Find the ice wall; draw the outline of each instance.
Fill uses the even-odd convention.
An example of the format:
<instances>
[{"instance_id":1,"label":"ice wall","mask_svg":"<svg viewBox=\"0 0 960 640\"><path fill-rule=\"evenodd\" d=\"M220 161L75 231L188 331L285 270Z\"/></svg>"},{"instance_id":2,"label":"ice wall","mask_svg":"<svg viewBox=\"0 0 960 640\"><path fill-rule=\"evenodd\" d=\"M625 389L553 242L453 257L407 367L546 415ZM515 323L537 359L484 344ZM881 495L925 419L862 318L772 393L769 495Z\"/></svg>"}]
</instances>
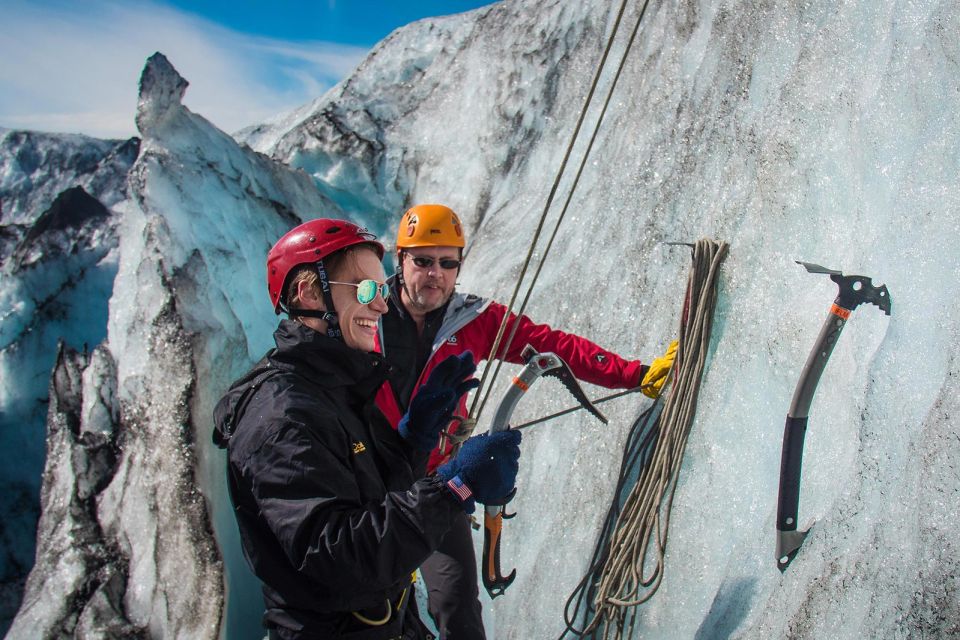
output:
<instances>
[{"instance_id":1,"label":"ice wall","mask_svg":"<svg viewBox=\"0 0 960 640\"><path fill-rule=\"evenodd\" d=\"M77 350L96 345L106 337L107 308L117 267L116 212L126 197L126 175L137 154L139 140L107 141L72 135L0 130L0 381L0 483L6 489L0 497L0 634L5 632L20 605L24 584L34 559L44 457L49 378L61 340Z\"/></svg>"},{"instance_id":2,"label":"ice wall","mask_svg":"<svg viewBox=\"0 0 960 640\"><path fill-rule=\"evenodd\" d=\"M218 550L210 550L217 562L198 581L211 590L203 632L197 620L189 633L208 637L219 628L225 638L257 633L261 601L257 584L250 579L235 584L225 614L223 592L234 571L247 571L240 560L233 515L226 496L222 459L211 459L210 423L213 405L229 383L272 344L273 313L259 302L266 278L264 255L275 238L300 221L299 214L331 209L306 176L276 164L233 141L201 117L186 110L179 101L188 84L160 53L149 59L142 77L137 122L145 146L130 176L139 209L129 215L121 240L121 264L115 291L133 293L111 307L108 344L117 361L120 400L130 402L133 411L143 412L152 428L177 428L185 458L169 456L178 450L150 447L142 453L170 466L185 479L169 499L169 508L208 507L214 530L220 534ZM182 581L169 572L178 561L162 555L155 569L166 590L183 591ZM184 545L214 544L211 530L182 532L197 537L192 541L174 538ZM181 534L161 520L155 530L158 538ZM146 487L162 482L163 472L145 481ZM212 499L198 504L197 488ZM226 558L226 576L218 560Z\"/></svg>"},{"instance_id":3,"label":"ice wall","mask_svg":"<svg viewBox=\"0 0 960 640\"><path fill-rule=\"evenodd\" d=\"M661 242L709 236L729 242L706 377L674 503L663 587L639 612L640 636L664 638L877 638L958 637L960 555L951 530L960 511L959 439L951 421L957 410L960 251L954 246L960 229L960 127L957 120L960 7L936 2L886 5L852 2L775 5L703 0L649 6L554 248L548 257L527 311L536 319L585 335L628 356L651 359L676 335L688 255ZM507 299L615 16L607 2L503 2L458 18L417 23L392 35L340 86L287 119L245 134L249 144L315 179L243 149L178 103L186 84L163 59L152 59L144 75L139 119L145 147L130 179L136 205L126 217L109 326L109 351L116 362L117 398L131 424L169 438L159 445L143 438L117 466L129 475L104 491L115 501L107 520L126 534L136 578L125 604L137 625L187 619L158 615L155 599L141 598L144 583L169 594L176 557L147 562L151 542L178 535L170 549L209 549L209 530L152 529L131 510L142 499L164 511L173 504L198 512L197 496L182 493L191 479L209 501L224 553L231 553L221 461L206 455L211 405L230 381L267 346L274 319L263 302L263 257L271 242L301 217L345 211L382 233L410 202L445 201L463 214L471 241L460 289ZM559 637L564 603L583 572L608 503L627 427L644 402L633 398L604 406L610 427L577 415L534 427L525 434L515 518L508 523L502 555L505 568L516 565L519 577L503 598L483 600L490 638ZM816 525L785 575L775 569L773 533L783 420L804 361L836 291L827 278L806 273L794 258L873 277L892 292L891 318L868 306L854 313L820 383L807 436L799 520ZM547 381L514 414L519 421L567 406ZM189 592L217 598L218 568L214 557ZM230 607L255 609L231 590L225 632L230 637L257 637L256 629L231 627ZM213 633L213 603L189 631ZM630 28L642 6L629 6L623 23ZM610 60L624 52L627 33L620 33ZM567 175L556 202L562 205L572 181ZM589 133L597 120L596 106L584 125Z\"/></svg>"}]
</instances>

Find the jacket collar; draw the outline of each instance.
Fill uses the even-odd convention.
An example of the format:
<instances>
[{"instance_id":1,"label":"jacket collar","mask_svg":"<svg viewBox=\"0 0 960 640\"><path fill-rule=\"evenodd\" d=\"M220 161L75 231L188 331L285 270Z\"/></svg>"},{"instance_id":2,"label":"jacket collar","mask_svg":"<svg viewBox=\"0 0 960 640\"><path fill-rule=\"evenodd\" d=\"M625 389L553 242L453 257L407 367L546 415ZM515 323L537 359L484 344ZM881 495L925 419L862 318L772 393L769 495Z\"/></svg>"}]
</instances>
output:
<instances>
[{"instance_id":1,"label":"jacket collar","mask_svg":"<svg viewBox=\"0 0 960 640\"><path fill-rule=\"evenodd\" d=\"M308 377L317 385L326 388L349 387L353 394L364 398L372 396L387 377L387 364L379 353L369 353L350 348L340 340L331 338L295 321L284 319L280 324L274 334L277 347L274 358L280 363Z\"/></svg>"}]
</instances>

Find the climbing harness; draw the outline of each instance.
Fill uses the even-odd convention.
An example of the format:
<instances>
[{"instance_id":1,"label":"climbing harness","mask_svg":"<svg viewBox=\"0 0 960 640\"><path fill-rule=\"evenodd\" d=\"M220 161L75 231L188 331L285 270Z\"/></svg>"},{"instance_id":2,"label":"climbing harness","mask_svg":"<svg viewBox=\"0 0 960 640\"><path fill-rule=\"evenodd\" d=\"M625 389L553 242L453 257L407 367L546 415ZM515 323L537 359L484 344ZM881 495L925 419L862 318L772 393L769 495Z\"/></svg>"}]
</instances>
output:
<instances>
[{"instance_id":1,"label":"climbing harness","mask_svg":"<svg viewBox=\"0 0 960 640\"><path fill-rule=\"evenodd\" d=\"M532 346L526 345L521 356L526 363L520 373L513 379L512 384L499 404L490 428L490 434L510 429L509 421L519 401L537 380L543 377L557 377L581 406L607 425L607 419L589 400L566 363L558 355L548 352L538 354ZM484 545L481 571L483 583L491 598L502 595L516 577L516 569L505 577L500 568L500 548L503 520L514 516L505 514L505 503L514 497L512 492L501 505L486 504L484 518Z\"/></svg>"},{"instance_id":2,"label":"climbing harness","mask_svg":"<svg viewBox=\"0 0 960 640\"><path fill-rule=\"evenodd\" d=\"M366 625L374 627L380 627L385 625L392 620L399 620L403 618L408 602L408 595L414 588L416 581L416 572L411 572L411 582L401 592L395 605L391 604L390 598L385 598L385 614L379 618L375 618L369 617L358 611L350 611L351 615L358 621Z\"/></svg>"},{"instance_id":3,"label":"climbing harness","mask_svg":"<svg viewBox=\"0 0 960 640\"><path fill-rule=\"evenodd\" d=\"M845 276L839 271L828 269L818 265L797 261L811 273L828 275L839 286L839 292L831 307L799 379L786 420L783 439L776 528L776 562L781 572L785 571L796 555L809 530L797 531L802 451L810 407L817 385L835 345L852 311L862 303L874 304L889 316L891 312L891 300L886 286L873 286L871 278L863 276Z\"/></svg>"},{"instance_id":4,"label":"climbing harness","mask_svg":"<svg viewBox=\"0 0 960 640\"><path fill-rule=\"evenodd\" d=\"M519 325L519 321L513 322L509 335L503 343L503 338L524 279L538 243L550 209L592 101L620 26L628 1L622 0L619 10L573 132L552 185L514 289L487 359L490 364L495 360L497 365L485 367L480 380L480 384L469 410L469 417L478 421L502 365L502 359L508 352ZM516 319L522 316L562 223L589 157L604 118L647 9L649 0L645 0L638 14L632 31L606 95L603 105L563 206L556 221L539 263L520 306L516 313ZM491 368L494 372L487 381Z\"/></svg>"},{"instance_id":5,"label":"climbing harness","mask_svg":"<svg viewBox=\"0 0 960 640\"><path fill-rule=\"evenodd\" d=\"M653 596L662 581L670 515L679 472L696 409L699 389L709 346L716 299L719 268L729 248L726 243L703 239L692 245L693 263L690 270L679 334L679 346L674 366L662 394L653 405L638 416L628 436L613 502L595 548L589 569L568 600L564 612L567 629L562 635L613 638L631 638L638 606Z\"/></svg>"}]
</instances>

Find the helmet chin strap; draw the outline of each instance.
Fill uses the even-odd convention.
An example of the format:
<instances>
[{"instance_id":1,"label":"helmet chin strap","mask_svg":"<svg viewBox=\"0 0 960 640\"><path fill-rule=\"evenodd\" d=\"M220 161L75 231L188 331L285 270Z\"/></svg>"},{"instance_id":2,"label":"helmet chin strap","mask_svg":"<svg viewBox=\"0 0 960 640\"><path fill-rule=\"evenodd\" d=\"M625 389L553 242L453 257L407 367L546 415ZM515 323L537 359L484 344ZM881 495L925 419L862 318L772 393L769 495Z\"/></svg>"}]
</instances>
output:
<instances>
[{"instance_id":1,"label":"helmet chin strap","mask_svg":"<svg viewBox=\"0 0 960 640\"><path fill-rule=\"evenodd\" d=\"M318 318L327 322L326 336L335 339L343 339L342 332L339 325L338 315L335 310L327 273L322 260L318 260L314 265L318 276L325 305L328 310L291 308L283 308L288 315Z\"/></svg>"},{"instance_id":2,"label":"helmet chin strap","mask_svg":"<svg viewBox=\"0 0 960 640\"><path fill-rule=\"evenodd\" d=\"M306 309L291 308L286 310L287 313L292 316L309 317L318 318L329 323L337 324L338 320L338 314L322 310Z\"/></svg>"},{"instance_id":3,"label":"helmet chin strap","mask_svg":"<svg viewBox=\"0 0 960 640\"><path fill-rule=\"evenodd\" d=\"M396 278L400 285L400 289L407 294L407 299L412 300L413 299L403 276L403 260L406 253L405 251L398 251L398 267L396 273Z\"/></svg>"},{"instance_id":4,"label":"helmet chin strap","mask_svg":"<svg viewBox=\"0 0 960 640\"><path fill-rule=\"evenodd\" d=\"M397 265L396 276L397 280L403 289L406 287L403 276L403 262L404 256L406 252L402 250L397 252Z\"/></svg>"},{"instance_id":5,"label":"helmet chin strap","mask_svg":"<svg viewBox=\"0 0 960 640\"><path fill-rule=\"evenodd\" d=\"M320 283L325 305L327 310L321 318L327 321L327 326L326 333L328 337L342 340L343 338L333 300L327 273L322 260L318 260L315 264Z\"/></svg>"},{"instance_id":6,"label":"helmet chin strap","mask_svg":"<svg viewBox=\"0 0 960 640\"><path fill-rule=\"evenodd\" d=\"M407 285L403 277L403 267L402 256L399 262L399 268L397 272L397 278L400 285L401 291L406 293L406 297L410 304L415 305L415 310L419 310L416 300ZM401 300L402 302L402 295Z\"/></svg>"}]
</instances>

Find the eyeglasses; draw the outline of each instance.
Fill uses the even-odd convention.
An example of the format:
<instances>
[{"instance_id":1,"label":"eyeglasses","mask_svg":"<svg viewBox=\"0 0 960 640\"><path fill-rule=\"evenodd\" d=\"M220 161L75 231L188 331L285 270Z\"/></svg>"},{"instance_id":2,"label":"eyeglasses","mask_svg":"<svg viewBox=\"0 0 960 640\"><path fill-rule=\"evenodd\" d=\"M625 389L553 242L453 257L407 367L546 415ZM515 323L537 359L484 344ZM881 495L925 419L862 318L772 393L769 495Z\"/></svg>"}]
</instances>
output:
<instances>
[{"instance_id":1,"label":"eyeglasses","mask_svg":"<svg viewBox=\"0 0 960 640\"><path fill-rule=\"evenodd\" d=\"M432 267L437 260L431 257L410 255L415 265L421 268L427 268ZM462 265L462 260L458 260L449 258L442 258L438 261L440 267L446 270L458 269Z\"/></svg>"},{"instance_id":2,"label":"eyeglasses","mask_svg":"<svg viewBox=\"0 0 960 640\"><path fill-rule=\"evenodd\" d=\"M329 281L329 284L337 284L357 287L356 295L358 302L365 305L373 302L376 297L378 292L385 301L389 299L390 291L390 286L386 283L378 283L374 280L370 279L364 279L358 283L354 283L333 281Z\"/></svg>"}]
</instances>

